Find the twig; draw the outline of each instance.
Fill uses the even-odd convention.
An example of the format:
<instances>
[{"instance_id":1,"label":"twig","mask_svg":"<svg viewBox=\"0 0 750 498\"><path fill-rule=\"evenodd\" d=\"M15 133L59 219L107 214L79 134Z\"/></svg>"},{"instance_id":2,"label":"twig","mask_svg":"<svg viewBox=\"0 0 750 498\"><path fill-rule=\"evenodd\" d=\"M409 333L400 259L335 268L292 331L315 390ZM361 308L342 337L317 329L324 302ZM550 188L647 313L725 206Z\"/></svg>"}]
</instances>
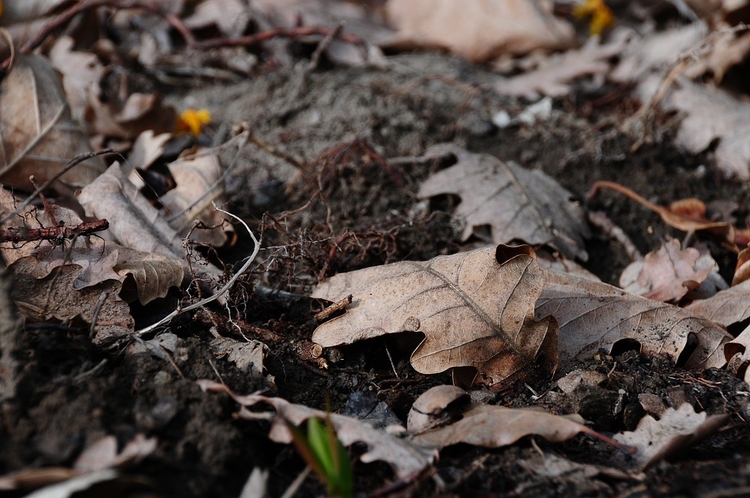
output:
<instances>
[{"instance_id":1,"label":"twig","mask_svg":"<svg viewBox=\"0 0 750 498\"><path fill-rule=\"evenodd\" d=\"M95 326L99 316L101 309L109 296L110 291L104 290L96 302L92 316L90 329L89 333L89 337L92 338L95 336Z\"/></svg>"},{"instance_id":2,"label":"twig","mask_svg":"<svg viewBox=\"0 0 750 498\"><path fill-rule=\"evenodd\" d=\"M323 322L336 312L343 310L352 302L353 297L351 294L344 298L338 301L327 307L318 313L314 316L314 320L319 323Z\"/></svg>"},{"instance_id":3,"label":"twig","mask_svg":"<svg viewBox=\"0 0 750 498\"><path fill-rule=\"evenodd\" d=\"M254 249L252 254L243 265L222 288L209 297L183 308L179 307L167 316L157 322L134 333L135 337L139 337L152 331L162 325L169 322L178 315L204 306L216 300L227 292L234 284L241 274L247 270L254 260L258 253L260 247L260 243L248 226L241 218L229 212L219 208L214 205L215 209L236 220L243 225L250 235L254 243Z\"/></svg>"},{"instance_id":4,"label":"twig","mask_svg":"<svg viewBox=\"0 0 750 498\"><path fill-rule=\"evenodd\" d=\"M633 242L623 229L615 224L605 213L599 211L588 213L588 219L590 223L598 228L607 236L617 241L622 245L631 261L642 261L643 257Z\"/></svg>"}]
</instances>

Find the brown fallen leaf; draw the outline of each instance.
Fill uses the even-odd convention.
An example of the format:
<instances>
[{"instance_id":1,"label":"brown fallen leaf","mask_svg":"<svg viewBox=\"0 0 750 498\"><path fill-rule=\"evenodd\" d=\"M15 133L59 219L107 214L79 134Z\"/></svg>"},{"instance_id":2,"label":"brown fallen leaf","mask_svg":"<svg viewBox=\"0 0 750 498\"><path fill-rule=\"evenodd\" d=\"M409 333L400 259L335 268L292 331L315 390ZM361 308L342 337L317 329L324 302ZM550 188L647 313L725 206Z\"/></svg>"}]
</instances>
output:
<instances>
[{"instance_id":1,"label":"brown fallen leaf","mask_svg":"<svg viewBox=\"0 0 750 498\"><path fill-rule=\"evenodd\" d=\"M731 284L733 286L738 285L741 283L750 279L750 244L738 253L738 255L735 270Z\"/></svg>"},{"instance_id":2,"label":"brown fallen leaf","mask_svg":"<svg viewBox=\"0 0 750 498\"><path fill-rule=\"evenodd\" d=\"M126 96L112 96L112 100L104 103L93 88L88 87L88 104L83 114L84 119L90 133L112 138L131 139L136 137L145 130L152 130L156 133L170 132L174 129L177 117L176 111L171 107L163 105L161 97L158 93L145 94L136 92Z\"/></svg>"},{"instance_id":3,"label":"brown fallen leaf","mask_svg":"<svg viewBox=\"0 0 750 498\"><path fill-rule=\"evenodd\" d=\"M438 158L452 155L458 160L456 164L433 175L423 182L418 194L421 199L441 194L454 193L460 196L462 200L454 214L466 222L461 239L467 240L477 226L491 225L493 242L505 244L517 239L530 244L551 244L571 259L578 258L585 261L588 256L584 248L584 241L590 234L583 210L578 202L572 201L573 195L541 171L530 171L511 163L505 163L490 155L471 153L446 143L430 149L424 155L428 158Z\"/></svg>"},{"instance_id":4,"label":"brown fallen leaf","mask_svg":"<svg viewBox=\"0 0 750 498\"><path fill-rule=\"evenodd\" d=\"M345 314L320 325L313 333L312 340L327 348L392 333L412 331L425 333L425 338L411 356L411 365L421 373L438 373L454 367L471 367L476 368L483 382L490 386L532 374L554 372L557 364L557 324L548 317L536 322L533 318L534 304L542 291L544 274L529 246L512 247L500 245L496 248L481 249L449 256L441 256L425 262L401 262L337 275L319 284L311 296L336 302L352 293L354 299Z\"/></svg>"},{"instance_id":5,"label":"brown fallen leaf","mask_svg":"<svg viewBox=\"0 0 750 498\"><path fill-rule=\"evenodd\" d=\"M750 372L747 367L750 366L750 326L744 330L734 339L725 345L724 352L728 365L728 369L746 382L750 381Z\"/></svg>"},{"instance_id":6,"label":"brown fallen leaf","mask_svg":"<svg viewBox=\"0 0 750 498\"><path fill-rule=\"evenodd\" d=\"M620 285L626 292L641 295L647 298L665 302L677 302L690 291L698 288L711 272L715 262L711 259L708 267L703 267L697 264L701 255L697 249L692 248L682 249L679 241L669 238L658 250L648 253L643 260L632 263L624 270L620 278Z\"/></svg>"},{"instance_id":7,"label":"brown fallen leaf","mask_svg":"<svg viewBox=\"0 0 750 498\"><path fill-rule=\"evenodd\" d=\"M412 405L407 418L407 430L411 433L420 433L425 431L453 421L454 416L464 411L465 407L470 401L469 394L462 388L452 385L441 385L430 388L417 398Z\"/></svg>"},{"instance_id":8,"label":"brown fallen leaf","mask_svg":"<svg viewBox=\"0 0 750 498\"><path fill-rule=\"evenodd\" d=\"M29 190L29 175L34 175L39 184L45 182L60 171L67 162L77 155L92 151L87 137L71 118L70 109L58 74L45 58L37 56L18 56L9 72L0 84L0 148L0 182L6 185ZM90 183L107 168L99 156L94 156L85 160L62 176L60 181L71 187L82 187Z\"/></svg>"},{"instance_id":9,"label":"brown fallen leaf","mask_svg":"<svg viewBox=\"0 0 750 498\"><path fill-rule=\"evenodd\" d=\"M71 36L64 36L56 41L49 54L50 60L55 68L62 74L62 81L73 118L77 122L81 122L88 103L88 91L90 87L98 88L100 82L106 71L104 67L95 53L73 50L75 42Z\"/></svg>"},{"instance_id":10,"label":"brown fallen leaf","mask_svg":"<svg viewBox=\"0 0 750 498\"><path fill-rule=\"evenodd\" d=\"M628 41L629 33L619 32L623 35L606 44L600 44L600 37L590 37L584 46L579 49L572 49L560 54L552 55L547 58L535 69L516 76L501 79L493 85L494 90L501 95L520 96L535 100L540 94L553 97L560 97L570 93L570 81L586 76L601 77L609 71L611 66L608 60L620 53Z\"/></svg>"},{"instance_id":11,"label":"brown fallen leaf","mask_svg":"<svg viewBox=\"0 0 750 498\"><path fill-rule=\"evenodd\" d=\"M657 205L647 200L632 190L615 182L605 181L596 181L586 195L589 200L593 199L601 189L610 189L623 194L659 215L665 223L676 229L687 232L705 231L720 240L734 246L736 237L736 231L732 224L727 222L715 222L705 218L706 209L702 202L697 199L681 200L668 207ZM688 212L685 211L686 200L695 208ZM703 205L702 211L694 207Z\"/></svg>"},{"instance_id":12,"label":"brown fallen leaf","mask_svg":"<svg viewBox=\"0 0 750 498\"><path fill-rule=\"evenodd\" d=\"M659 421L648 415L641 419L635 431L622 433L615 435L614 439L622 444L634 447L638 450L633 456L633 461L639 469L645 470L662 460L669 460L678 456L691 446L716 433L729 419L729 414L713 415L709 417L705 412L696 413L690 403L684 403L677 409L669 408L663 413Z\"/></svg>"},{"instance_id":13,"label":"brown fallen leaf","mask_svg":"<svg viewBox=\"0 0 750 498\"><path fill-rule=\"evenodd\" d=\"M560 50L575 46L575 35L572 25L553 16L547 5L525 0L505 0L501 2L489 0L465 0L458 2L451 0L390 0L386 5L386 11L389 22L398 29L399 45L438 47L449 50L474 62L483 62L505 54L520 55L536 50Z\"/></svg>"},{"instance_id":14,"label":"brown fallen leaf","mask_svg":"<svg viewBox=\"0 0 750 498\"><path fill-rule=\"evenodd\" d=\"M642 354L668 355L675 363L688 345L695 338L695 350L686 361L685 368L700 368L719 367L724 366L723 345L732 338L726 331L708 320L693 315L681 308L628 293L614 286L569 274L546 271L544 289L536 305L537 316L553 316L560 325L559 355L561 368L564 372L576 362L590 359L600 348L609 352L616 343L627 339L638 343Z\"/></svg>"},{"instance_id":15,"label":"brown fallen leaf","mask_svg":"<svg viewBox=\"0 0 750 498\"><path fill-rule=\"evenodd\" d=\"M249 407L261 404L271 405L276 412L269 435L270 440L289 445L292 441L292 436L285 419L298 426L310 418L315 417L323 419L329 417L339 438L344 446L349 446L357 442L366 443L368 450L359 457L362 462L383 461L389 463L399 478L405 478L415 475L429 466L437 456L435 450L420 447L405 439L399 438L385 431L376 429L364 422L355 418L337 414L331 414L301 405L291 403L281 398L263 396L254 394L242 396L234 394L223 384L208 380L196 381L203 391L217 393L225 393L243 407Z\"/></svg>"},{"instance_id":16,"label":"brown fallen leaf","mask_svg":"<svg viewBox=\"0 0 750 498\"><path fill-rule=\"evenodd\" d=\"M722 291L720 291L710 298L694 301L684 308L691 313L705 318L726 327L743 321L750 317L750 281L745 281Z\"/></svg>"},{"instance_id":17,"label":"brown fallen leaf","mask_svg":"<svg viewBox=\"0 0 750 498\"><path fill-rule=\"evenodd\" d=\"M495 448L509 445L528 435L538 435L552 442L560 442L568 440L582 433L621 447L610 439L585 426L583 418L579 416L560 416L533 409L515 409L492 405L474 405L463 414L462 419L449 425L412 436L412 441L421 446L440 448L460 443L464 443L489 448Z\"/></svg>"}]
</instances>

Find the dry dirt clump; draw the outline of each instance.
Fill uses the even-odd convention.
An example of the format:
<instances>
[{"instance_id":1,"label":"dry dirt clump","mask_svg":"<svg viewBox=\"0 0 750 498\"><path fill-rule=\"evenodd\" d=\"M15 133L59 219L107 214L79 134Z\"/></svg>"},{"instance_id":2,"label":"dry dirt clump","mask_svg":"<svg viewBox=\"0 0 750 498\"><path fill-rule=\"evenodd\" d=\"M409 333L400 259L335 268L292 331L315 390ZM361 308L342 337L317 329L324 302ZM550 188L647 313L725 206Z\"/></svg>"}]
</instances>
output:
<instances>
[{"instance_id":1,"label":"dry dirt clump","mask_svg":"<svg viewBox=\"0 0 750 498\"><path fill-rule=\"evenodd\" d=\"M749 121L742 78L750 47L740 2L718 1L707 11L700 2L507 0L502 6L479 0L455 1L217 0L128 3L104 1L42 3L27 11L8 4L2 23L12 38L0 82L0 100L18 111L0 116L0 248L7 268L2 276L0 354L0 490L16 497L31 492L128 496L318 496L347 487L329 476L338 458L351 462L354 494L365 496L740 496L750 485L750 414L747 246L748 154L740 139Z\"/></svg>"}]
</instances>

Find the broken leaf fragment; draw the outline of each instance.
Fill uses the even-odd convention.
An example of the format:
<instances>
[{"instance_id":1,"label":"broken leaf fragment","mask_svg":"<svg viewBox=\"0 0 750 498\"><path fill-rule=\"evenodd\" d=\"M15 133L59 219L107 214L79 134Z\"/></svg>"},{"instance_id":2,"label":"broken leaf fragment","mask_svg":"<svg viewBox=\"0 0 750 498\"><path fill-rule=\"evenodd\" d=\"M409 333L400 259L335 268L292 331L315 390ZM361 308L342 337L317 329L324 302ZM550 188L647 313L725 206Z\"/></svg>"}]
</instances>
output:
<instances>
[{"instance_id":1,"label":"broken leaf fragment","mask_svg":"<svg viewBox=\"0 0 750 498\"><path fill-rule=\"evenodd\" d=\"M418 372L430 374L456 367L474 367L482 381L490 386L533 374L550 375L557 367L557 323L551 319L533 320L534 306L543 288L543 272L529 246L512 247L500 245L496 248L481 249L449 256L440 256L425 262L401 262L337 275L319 284L312 296L336 302L352 293L353 301L345 314L320 325L314 332L312 340L325 347L337 346L383 335L405 331L422 332L426 336L411 356L411 364Z\"/></svg>"},{"instance_id":2,"label":"broken leaf fragment","mask_svg":"<svg viewBox=\"0 0 750 498\"><path fill-rule=\"evenodd\" d=\"M451 145L438 145L425 152L425 157L432 158L455 156L456 164L433 175L423 182L418 194L422 198L451 193L462 197L455 215L466 223L461 238L466 241L478 226L490 225L492 233L492 239L495 243L506 244L518 239L530 244L549 244L557 248L570 259L578 258L585 261L588 256L584 248L584 240L591 235L581 205L572 200L573 195L554 180L540 171L530 171L512 163L506 163L490 155L471 153Z\"/></svg>"}]
</instances>

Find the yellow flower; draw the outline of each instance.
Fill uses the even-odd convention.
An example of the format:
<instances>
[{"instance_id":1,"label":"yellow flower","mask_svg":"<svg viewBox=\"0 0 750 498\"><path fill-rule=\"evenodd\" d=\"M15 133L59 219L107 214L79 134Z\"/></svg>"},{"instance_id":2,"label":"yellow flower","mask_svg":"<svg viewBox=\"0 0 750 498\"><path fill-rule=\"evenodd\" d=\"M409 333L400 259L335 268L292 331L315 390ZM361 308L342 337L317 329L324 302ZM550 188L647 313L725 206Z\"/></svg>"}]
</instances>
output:
<instances>
[{"instance_id":1,"label":"yellow flower","mask_svg":"<svg viewBox=\"0 0 750 498\"><path fill-rule=\"evenodd\" d=\"M190 108L181 113L179 117L175 128L177 132L189 132L195 136L201 136L204 126L211 123L211 116L209 111L206 109L197 110Z\"/></svg>"},{"instance_id":2,"label":"yellow flower","mask_svg":"<svg viewBox=\"0 0 750 498\"><path fill-rule=\"evenodd\" d=\"M575 17L580 19L589 18L589 31L591 35L600 35L606 29L610 27L614 24L614 16L611 10L607 5L605 0L581 0L574 9L573 14Z\"/></svg>"}]
</instances>

